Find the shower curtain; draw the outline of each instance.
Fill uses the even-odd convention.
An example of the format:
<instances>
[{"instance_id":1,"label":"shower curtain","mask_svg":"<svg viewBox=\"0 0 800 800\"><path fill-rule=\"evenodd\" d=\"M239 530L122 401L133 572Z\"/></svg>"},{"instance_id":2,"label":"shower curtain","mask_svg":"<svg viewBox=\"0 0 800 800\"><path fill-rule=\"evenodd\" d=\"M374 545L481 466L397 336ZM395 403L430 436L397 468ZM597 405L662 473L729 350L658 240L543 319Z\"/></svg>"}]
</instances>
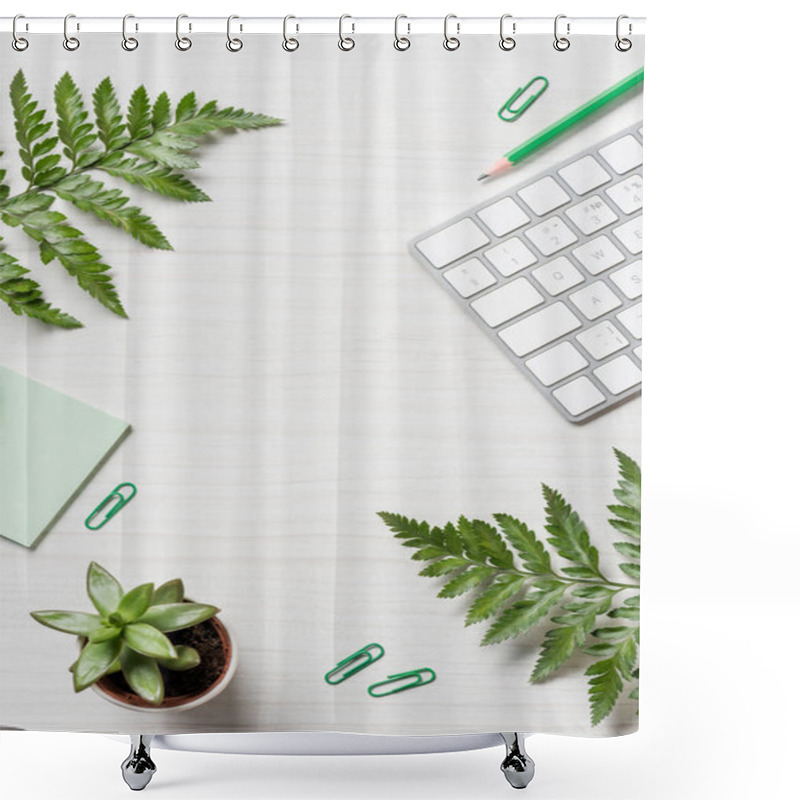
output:
<instances>
[{"instance_id":1,"label":"shower curtain","mask_svg":"<svg viewBox=\"0 0 800 800\"><path fill-rule=\"evenodd\" d=\"M0 46L0 335L2 646L0 650L0 722L10 728L103 732L337 731L419 735L511 730L613 736L637 729L640 537L642 36L619 39L612 25L600 35L546 34L465 36L452 18L442 33L359 34L344 21L339 34L307 35L288 19L282 35L249 35L234 20L215 34L196 35L178 20L178 34L111 33L15 34Z\"/></svg>"}]
</instances>

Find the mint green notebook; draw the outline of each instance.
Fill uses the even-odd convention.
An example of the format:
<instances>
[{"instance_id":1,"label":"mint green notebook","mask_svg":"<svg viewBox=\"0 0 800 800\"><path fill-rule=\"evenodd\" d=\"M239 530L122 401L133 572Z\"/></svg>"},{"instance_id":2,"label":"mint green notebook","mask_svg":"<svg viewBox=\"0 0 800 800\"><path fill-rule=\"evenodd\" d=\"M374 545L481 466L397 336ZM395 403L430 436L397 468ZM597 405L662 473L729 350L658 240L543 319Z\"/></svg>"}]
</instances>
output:
<instances>
[{"instance_id":1,"label":"mint green notebook","mask_svg":"<svg viewBox=\"0 0 800 800\"><path fill-rule=\"evenodd\" d=\"M48 530L128 432L129 424L71 397L4 367L0 367L0 535L28 547L33 547ZM96 503L87 505L87 516Z\"/></svg>"}]
</instances>

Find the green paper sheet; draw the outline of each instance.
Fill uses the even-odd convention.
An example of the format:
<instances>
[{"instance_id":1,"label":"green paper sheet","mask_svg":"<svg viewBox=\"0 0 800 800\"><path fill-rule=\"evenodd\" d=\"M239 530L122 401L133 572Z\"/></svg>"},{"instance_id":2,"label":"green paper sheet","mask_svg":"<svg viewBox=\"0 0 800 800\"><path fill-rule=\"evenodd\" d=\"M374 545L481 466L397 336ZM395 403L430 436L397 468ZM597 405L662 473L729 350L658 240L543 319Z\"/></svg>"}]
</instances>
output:
<instances>
[{"instance_id":1,"label":"green paper sheet","mask_svg":"<svg viewBox=\"0 0 800 800\"><path fill-rule=\"evenodd\" d=\"M130 429L128 423L7 368L0 366L0 535L28 547L33 547L52 526Z\"/></svg>"}]
</instances>

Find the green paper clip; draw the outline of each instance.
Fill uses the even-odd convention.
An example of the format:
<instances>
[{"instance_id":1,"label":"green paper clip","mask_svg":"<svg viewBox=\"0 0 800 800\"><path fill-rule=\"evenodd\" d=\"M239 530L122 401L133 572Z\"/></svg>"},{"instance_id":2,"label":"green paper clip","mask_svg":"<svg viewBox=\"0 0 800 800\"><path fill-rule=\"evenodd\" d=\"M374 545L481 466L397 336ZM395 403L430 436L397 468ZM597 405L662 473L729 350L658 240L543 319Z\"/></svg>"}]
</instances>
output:
<instances>
[{"instance_id":1,"label":"green paper clip","mask_svg":"<svg viewBox=\"0 0 800 800\"><path fill-rule=\"evenodd\" d=\"M374 697L381 697L400 692L413 688L417 686L432 683L436 678L436 674L431 668L420 668L420 669L388 676L388 680L374 684L368 687L368 693ZM379 687L393 684L406 678L415 678L413 682L379 693L373 690ZM423 671L431 674L429 679L423 679L422 675Z\"/></svg>"},{"instance_id":2,"label":"green paper clip","mask_svg":"<svg viewBox=\"0 0 800 800\"><path fill-rule=\"evenodd\" d=\"M325 680L328 684L333 685L340 683L368 666L379 659L384 655L384 648L379 644L375 643L371 643L354 652L341 661L331 670L325 676ZM363 663L359 663L339 676L338 673L363 658L365 659ZM370 651L375 647L379 652L374 656ZM334 676L339 679L334 680Z\"/></svg>"},{"instance_id":3,"label":"green paper clip","mask_svg":"<svg viewBox=\"0 0 800 800\"><path fill-rule=\"evenodd\" d=\"M108 495L100 503L85 520L85 526L91 530L97 530L101 528L127 504L136 495L137 491L136 487L131 483L121 483ZM116 501L106 513L102 520L96 525L91 524L94 518L100 514L108 504L114 501ZM119 491L125 487L129 487L132 491L127 497Z\"/></svg>"},{"instance_id":4,"label":"green paper clip","mask_svg":"<svg viewBox=\"0 0 800 800\"><path fill-rule=\"evenodd\" d=\"M532 79L524 86L517 89L501 108L498 112L498 116L502 121L513 122L527 110L543 93L549 85L549 81L543 76L537 76ZM542 86L535 91L528 98L519 108L514 108L513 105L521 96L525 92L536 82L542 82ZM506 112L509 116L505 116Z\"/></svg>"}]
</instances>

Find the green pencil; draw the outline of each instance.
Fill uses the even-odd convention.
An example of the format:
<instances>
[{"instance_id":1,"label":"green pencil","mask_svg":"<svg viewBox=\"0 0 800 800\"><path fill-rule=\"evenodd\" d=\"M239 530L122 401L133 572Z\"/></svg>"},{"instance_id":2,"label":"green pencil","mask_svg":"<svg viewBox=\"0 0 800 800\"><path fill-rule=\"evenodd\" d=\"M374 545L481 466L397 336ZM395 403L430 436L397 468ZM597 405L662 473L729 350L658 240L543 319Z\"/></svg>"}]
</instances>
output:
<instances>
[{"instance_id":1,"label":"green pencil","mask_svg":"<svg viewBox=\"0 0 800 800\"><path fill-rule=\"evenodd\" d=\"M562 133L573 125L596 111L605 105L642 82L644 77L643 67L607 89L510 151L488 168L479 176L478 181L500 173L511 167L531 154L549 141Z\"/></svg>"}]
</instances>

